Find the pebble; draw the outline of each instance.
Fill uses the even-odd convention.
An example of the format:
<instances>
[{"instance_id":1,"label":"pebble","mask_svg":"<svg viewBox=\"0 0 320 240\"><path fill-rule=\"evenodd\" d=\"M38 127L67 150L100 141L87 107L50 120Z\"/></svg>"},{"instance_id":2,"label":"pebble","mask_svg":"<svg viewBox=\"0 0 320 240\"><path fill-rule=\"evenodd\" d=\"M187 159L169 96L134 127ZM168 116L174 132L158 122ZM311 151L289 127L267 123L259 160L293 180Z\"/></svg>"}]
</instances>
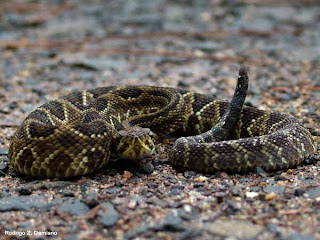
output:
<instances>
[{"instance_id":1,"label":"pebble","mask_svg":"<svg viewBox=\"0 0 320 240\"><path fill-rule=\"evenodd\" d=\"M68 234L70 235L65 235L67 236L63 239L66 240L80 240L80 239L77 235L73 234Z\"/></svg>"},{"instance_id":2,"label":"pebble","mask_svg":"<svg viewBox=\"0 0 320 240\"><path fill-rule=\"evenodd\" d=\"M29 228L29 230L32 226L32 223L29 221L24 222L21 223L16 227L21 228Z\"/></svg>"},{"instance_id":3,"label":"pebble","mask_svg":"<svg viewBox=\"0 0 320 240\"><path fill-rule=\"evenodd\" d=\"M223 202L227 195L228 194L222 193L221 194L217 194L216 197L218 205L219 204Z\"/></svg>"},{"instance_id":4,"label":"pebble","mask_svg":"<svg viewBox=\"0 0 320 240\"><path fill-rule=\"evenodd\" d=\"M63 189L58 192L63 195L65 197L74 197L74 192L76 191L66 190L68 189Z\"/></svg>"},{"instance_id":5,"label":"pebble","mask_svg":"<svg viewBox=\"0 0 320 240\"><path fill-rule=\"evenodd\" d=\"M230 189L232 196L240 196L240 194L241 188L236 186L232 186L231 188L230 186Z\"/></svg>"},{"instance_id":6,"label":"pebble","mask_svg":"<svg viewBox=\"0 0 320 240\"><path fill-rule=\"evenodd\" d=\"M255 198L259 196L259 193L255 192L246 192L245 194L246 198Z\"/></svg>"},{"instance_id":7,"label":"pebble","mask_svg":"<svg viewBox=\"0 0 320 240\"><path fill-rule=\"evenodd\" d=\"M304 189L295 189L294 194L294 195L299 197L304 195L306 192Z\"/></svg>"},{"instance_id":8,"label":"pebble","mask_svg":"<svg viewBox=\"0 0 320 240\"><path fill-rule=\"evenodd\" d=\"M194 188L202 188L206 186L202 183L196 182L193 184Z\"/></svg>"},{"instance_id":9,"label":"pebble","mask_svg":"<svg viewBox=\"0 0 320 240\"><path fill-rule=\"evenodd\" d=\"M154 165L150 162L145 163L147 164L143 164L143 166L141 168L142 170L149 174L153 173L153 172L155 168Z\"/></svg>"},{"instance_id":10,"label":"pebble","mask_svg":"<svg viewBox=\"0 0 320 240\"><path fill-rule=\"evenodd\" d=\"M9 168L8 163L9 163L9 159L6 157L1 157L0 160L0 171L4 172L3 173L7 172Z\"/></svg>"},{"instance_id":11,"label":"pebble","mask_svg":"<svg viewBox=\"0 0 320 240\"><path fill-rule=\"evenodd\" d=\"M74 200L67 201L67 202L65 205L61 206L56 210L59 212L68 213L72 215L79 216L84 214L88 212L89 211L89 207L81 201L78 199Z\"/></svg>"},{"instance_id":12,"label":"pebble","mask_svg":"<svg viewBox=\"0 0 320 240\"><path fill-rule=\"evenodd\" d=\"M23 188L18 189L18 191L20 194L21 195L30 195L32 192L30 189L22 187Z\"/></svg>"},{"instance_id":13,"label":"pebble","mask_svg":"<svg viewBox=\"0 0 320 240\"><path fill-rule=\"evenodd\" d=\"M247 183L251 181L247 178L242 178L238 180L240 182L238 183L245 184Z\"/></svg>"},{"instance_id":14,"label":"pebble","mask_svg":"<svg viewBox=\"0 0 320 240\"><path fill-rule=\"evenodd\" d=\"M29 113L37 107L33 105L23 105L25 106L21 106L20 108L23 113Z\"/></svg>"},{"instance_id":15,"label":"pebble","mask_svg":"<svg viewBox=\"0 0 320 240\"><path fill-rule=\"evenodd\" d=\"M5 177L6 175L6 173L2 170L0 168L0 177Z\"/></svg>"},{"instance_id":16,"label":"pebble","mask_svg":"<svg viewBox=\"0 0 320 240\"><path fill-rule=\"evenodd\" d=\"M8 153L8 148L0 148L0 155L7 155Z\"/></svg>"},{"instance_id":17,"label":"pebble","mask_svg":"<svg viewBox=\"0 0 320 240\"><path fill-rule=\"evenodd\" d=\"M114 194L119 193L122 189L122 187L111 187L107 189L106 188L105 193L111 194Z\"/></svg>"},{"instance_id":18,"label":"pebble","mask_svg":"<svg viewBox=\"0 0 320 240\"><path fill-rule=\"evenodd\" d=\"M183 231L185 229L182 222L182 219L178 216L174 214L170 214L166 216L163 222L160 226L161 228L166 230L169 231Z\"/></svg>"},{"instance_id":19,"label":"pebble","mask_svg":"<svg viewBox=\"0 0 320 240\"><path fill-rule=\"evenodd\" d=\"M259 176L264 178L267 177L267 174L264 169L258 166L257 168L256 166L256 174L260 175Z\"/></svg>"},{"instance_id":20,"label":"pebble","mask_svg":"<svg viewBox=\"0 0 320 240\"><path fill-rule=\"evenodd\" d=\"M284 186L270 185L271 186L264 187L263 190L265 193L269 194L273 192L274 193L279 194L283 194L285 190L285 187Z\"/></svg>"},{"instance_id":21,"label":"pebble","mask_svg":"<svg viewBox=\"0 0 320 240\"><path fill-rule=\"evenodd\" d=\"M309 157L304 160L305 164L310 165L315 163L315 161L313 157Z\"/></svg>"},{"instance_id":22,"label":"pebble","mask_svg":"<svg viewBox=\"0 0 320 240\"><path fill-rule=\"evenodd\" d=\"M285 176L281 175L276 175L274 178L275 181L286 181L287 179Z\"/></svg>"},{"instance_id":23,"label":"pebble","mask_svg":"<svg viewBox=\"0 0 320 240\"><path fill-rule=\"evenodd\" d=\"M192 171L185 171L183 174L185 178L188 178L196 176L196 172Z\"/></svg>"},{"instance_id":24,"label":"pebble","mask_svg":"<svg viewBox=\"0 0 320 240\"><path fill-rule=\"evenodd\" d=\"M155 166L159 165L168 164L170 163L169 159L165 158L166 159L161 159L157 158L157 159L152 160L153 165Z\"/></svg>"},{"instance_id":25,"label":"pebble","mask_svg":"<svg viewBox=\"0 0 320 240\"><path fill-rule=\"evenodd\" d=\"M120 217L120 214L119 214L111 203L106 202L100 204L101 209L99 210L98 215L100 216L99 223L103 225L105 227L110 227L116 224L116 223Z\"/></svg>"},{"instance_id":26,"label":"pebble","mask_svg":"<svg viewBox=\"0 0 320 240\"><path fill-rule=\"evenodd\" d=\"M92 208L99 204L98 200L98 196L99 196L97 193L93 192L89 193L88 193L84 195L82 201L91 208Z\"/></svg>"},{"instance_id":27,"label":"pebble","mask_svg":"<svg viewBox=\"0 0 320 240\"><path fill-rule=\"evenodd\" d=\"M320 196L320 186L316 186L318 187L311 188L307 190L306 194L307 194L309 198L316 198Z\"/></svg>"},{"instance_id":28,"label":"pebble","mask_svg":"<svg viewBox=\"0 0 320 240\"><path fill-rule=\"evenodd\" d=\"M252 186L251 188L250 186L250 191L255 192L259 192L263 189L259 186Z\"/></svg>"},{"instance_id":29,"label":"pebble","mask_svg":"<svg viewBox=\"0 0 320 240\"><path fill-rule=\"evenodd\" d=\"M262 232L264 228L263 227L259 225L253 224L251 222L239 220L225 220L227 221L220 220L214 221L216 222L206 224L205 227L210 233L226 237L231 237L231 236L242 239L252 239L256 237Z\"/></svg>"},{"instance_id":30,"label":"pebble","mask_svg":"<svg viewBox=\"0 0 320 240\"><path fill-rule=\"evenodd\" d=\"M240 210L236 203L236 202L231 199L226 199L226 201L225 201L229 209L232 213L235 213L239 211Z\"/></svg>"},{"instance_id":31,"label":"pebble","mask_svg":"<svg viewBox=\"0 0 320 240\"><path fill-rule=\"evenodd\" d=\"M272 200L276 198L277 198L278 195L276 194L278 193L272 192L267 194L264 196L264 199L268 201L268 200Z\"/></svg>"},{"instance_id":32,"label":"pebble","mask_svg":"<svg viewBox=\"0 0 320 240\"><path fill-rule=\"evenodd\" d=\"M177 239L178 240L189 240L196 239L202 235L202 231L199 229L193 228L189 228L187 229L182 233L181 233Z\"/></svg>"},{"instance_id":33,"label":"pebble","mask_svg":"<svg viewBox=\"0 0 320 240\"><path fill-rule=\"evenodd\" d=\"M280 240L315 240L315 238L314 237L310 235L306 235L298 233L296 233L285 237L281 237Z\"/></svg>"},{"instance_id":34,"label":"pebble","mask_svg":"<svg viewBox=\"0 0 320 240\"><path fill-rule=\"evenodd\" d=\"M281 229L279 225L274 223L268 223L266 226L269 231L274 234L279 235L281 233Z\"/></svg>"},{"instance_id":35,"label":"pebble","mask_svg":"<svg viewBox=\"0 0 320 240\"><path fill-rule=\"evenodd\" d=\"M30 211L33 209L40 209L45 206L47 205L47 198L43 196L37 196L31 195L29 196L20 196L14 197L16 196L11 196L3 198L0 199L0 212L11 211Z\"/></svg>"}]
</instances>

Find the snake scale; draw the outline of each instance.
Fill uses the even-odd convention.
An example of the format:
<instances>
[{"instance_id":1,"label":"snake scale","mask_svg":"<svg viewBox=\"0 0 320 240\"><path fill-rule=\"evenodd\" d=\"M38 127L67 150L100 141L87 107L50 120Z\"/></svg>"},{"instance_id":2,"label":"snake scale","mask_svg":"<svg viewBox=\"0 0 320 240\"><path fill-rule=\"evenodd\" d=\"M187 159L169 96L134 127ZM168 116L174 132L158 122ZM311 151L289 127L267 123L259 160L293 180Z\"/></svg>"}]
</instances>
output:
<instances>
[{"instance_id":1,"label":"snake scale","mask_svg":"<svg viewBox=\"0 0 320 240\"><path fill-rule=\"evenodd\" d=\"M207 95L167 87L145 86L120 86L102 87L90 90L76 91L55 100L50 101L39 107L28 115L16 132L10 142L9 153L10 162L14 169L20 173L37 177L47 178L80 176L94 172L108 162L111 152L116 153L119 157L131 160L139 164L150 158L155 148L154 140L169 135L179 136L169 154L169 160L173 165L187 169L207 173L219 171L244 172L253 171L258 165L266 170L276 170L290 168L300 163L315 152L315 145L309 131L302 126L298 119L288 114L260 110L256 108L243 105L246 96L248 85L247 69L241 66L235 94L231 102L219 100Z\"/></svg>"}]
</instances>

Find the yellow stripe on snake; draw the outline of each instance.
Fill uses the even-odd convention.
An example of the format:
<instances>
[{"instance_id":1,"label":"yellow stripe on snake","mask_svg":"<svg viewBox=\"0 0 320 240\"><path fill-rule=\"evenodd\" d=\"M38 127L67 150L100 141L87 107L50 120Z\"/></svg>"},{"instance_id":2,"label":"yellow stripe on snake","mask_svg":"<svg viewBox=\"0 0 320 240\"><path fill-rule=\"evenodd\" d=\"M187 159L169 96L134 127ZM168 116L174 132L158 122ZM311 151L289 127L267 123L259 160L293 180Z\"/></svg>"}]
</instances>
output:
<instances>
[{"instance_id":1,"label":"yellow stripe on snake","mask_svg":"<svg viewBox=\"0 0 320 240\"><path fill-rule=\"evenodd\" d=\"M254 170L258 165L266 170L274 170L290 168L300 163L315 152L315 145L308 130L304 128L296 118L288 114L264 111L253 107L242 106L246 95L248 81L246 69L241 67L236 91L231 103L215 99L209 96L173 88L150 86L125 86L103 87L90 90L78 91L44 104L31 113L22 123L10 142L9 154L10 162L15 170L23 174L46 178L61 177L59 178L78 176L92 173L107 163L112 152L123 158L139 163L150 158L154 151L154 139L169 135L181 136L176 141L169 155L169 160L173 165L187 169L207 173L219 171L246 172Z\"/></svg>"}]
</instances>

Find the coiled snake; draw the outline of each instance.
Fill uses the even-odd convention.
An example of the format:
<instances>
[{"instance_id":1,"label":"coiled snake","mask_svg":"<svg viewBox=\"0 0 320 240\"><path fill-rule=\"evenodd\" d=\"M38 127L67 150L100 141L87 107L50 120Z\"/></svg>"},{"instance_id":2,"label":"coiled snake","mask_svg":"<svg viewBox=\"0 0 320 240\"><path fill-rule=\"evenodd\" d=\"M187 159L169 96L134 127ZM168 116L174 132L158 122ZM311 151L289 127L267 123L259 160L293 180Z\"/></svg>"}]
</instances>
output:
<instances>
[{"instance_id":1,"label":"coiled snake","mask_svg":"<svg viewBox=\"0 0 320 240\"><path fill-rule=\"evenodd\" d=\"M218 171L244 172L250 171L259 166L267 170L285 169L296 165L315 152L315 145L308 130L303 127L297 119L290 115L282 113L263 111L253 107L243 106L247 91L248 81L246 67L241 67L236 90L231 103L215 99L209 96L171 88L150 86L133 86L103 87L90 90L77 91L56 100L50 101L41 106L27 116L13 137L10 143L9 154L10 162L15 170L23 174L46 178L79 176L93 172L107 163L111 152L117 153L120 157L140 163L151 156L154 150L154 139L171 134L179 136L169 154L169 160L173 165L200 172L211 173Z\"/></svg>"}]
</instances>

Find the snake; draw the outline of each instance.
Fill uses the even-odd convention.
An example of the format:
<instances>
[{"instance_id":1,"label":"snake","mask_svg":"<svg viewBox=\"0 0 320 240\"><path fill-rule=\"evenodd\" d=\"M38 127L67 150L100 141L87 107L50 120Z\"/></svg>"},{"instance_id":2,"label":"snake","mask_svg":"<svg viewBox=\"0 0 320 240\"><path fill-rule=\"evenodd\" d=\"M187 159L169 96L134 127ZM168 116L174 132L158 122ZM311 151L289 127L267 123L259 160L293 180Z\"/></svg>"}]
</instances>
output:
<instances>
[{"instance_id":1,"label":"snake","mask_svg":"<svg viewBox=\"0 0 320 240\"><path fill-rule=\"evenodd\" d=\"M49 101L37 108L25 118L10 141L8 156L12 167L19 173L41 178L66 178L90 174L107 165L112 154L140 165L150 161L156 153L156 143L168 136L177 138L168 154L169 161L174 167L210 174L221 171L240 173L254 171L258 166L267 171L273 171L291 168L301 163L306 158L315 153L316 147L309 130L305 128L299 120L290 114L263 110L244 104L247 93L249 77L246 66L241 66L235 92L231 101L221 100L211 96L171 87L149 86L111 86L72 92L57 99Z\"/></svg>"}]
</instances>

